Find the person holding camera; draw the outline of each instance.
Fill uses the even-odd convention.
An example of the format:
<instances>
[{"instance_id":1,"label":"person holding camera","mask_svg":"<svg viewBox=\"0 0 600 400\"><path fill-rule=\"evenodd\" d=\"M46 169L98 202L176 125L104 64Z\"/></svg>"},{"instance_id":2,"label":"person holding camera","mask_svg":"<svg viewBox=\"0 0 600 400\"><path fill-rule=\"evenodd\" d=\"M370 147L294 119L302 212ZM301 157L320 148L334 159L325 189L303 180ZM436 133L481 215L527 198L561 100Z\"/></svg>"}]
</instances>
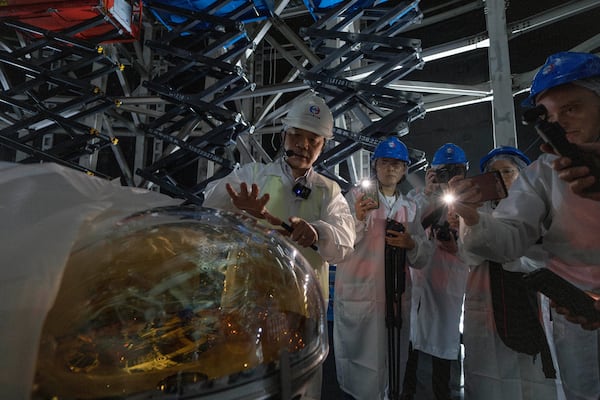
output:
<instances>
[{"instance_id":1,"label":"person holding camera","mask_svg":"<svg viewBox=\"0 0 600 400\"><path fill-rule=\"evenodd\" d=\"M398 399L390 379L390 367L395 374L391 379L401 382L408 353L411 287L408 267L417 268L423 267L429 258L432 248L425 235L417 205L408 199L399 191L398 184L405 178L410 161L407 147L396 137L389 137L381 142L374 151L372 160L376 175L370 182L374 192L361 186L353 188L346 196L353 212L356 232L355 250L353 254L337 266L335 280L333 339L338 382L347 399L365 400ZM390 310L389 306L387 273L391 267L403 283L399 289L398 309ZM397 311L400 344L393 353L389 346L391 339L388 311ZM389 265L389 254L405 256L404 260L399 257L397 265ZM400 363L394 365L395 359L399 354Z\"/></svg>"},{"instance_id":2,"label":"person holding camera","mask_svg":"<svg viewBox=\"0 0 600 400\"><path fill-rule=\"evenodd\" d=\"M443 200L450 179L455 176L465 177L469 163L464 150L455 144L447 142L435 152L431 163L432 167L426 174L426 183L423 191L411 193L425 211L426 216L422 222L434 246L434 251L426 267L420 270L413 270L412 332L411 337L412 351L405 381L405 397L410 399L413 394L417 399L433 397L437 400L449 400L451 396L451 372L453 364L460 372L460 363L459 359L461 339L460 324L463 300L468 270L458 252L457 240L458 219L454 213L450 212ZM421 383L428 380L420 375L430 377L430 385Z\"/></svg>"},{"instance_id":3,"label":"person holding camera","mask_svg":"<svg viewBox=\"0 0 600 400\"><path fill-rule=\"evenodd\" d=\"M474 257L466 261L470 264L465 296L463 341L465 348L464 367L465 399L510 400L551 400L557 398L556 375L549 346L540 320L537 294L529 290L521 276L534 268L529 259L522 258L518 260L501 264L478 257ZM480 161L480 172L485 173L496 171L500 174L506 188L510 189L522 170L530 164L529 158L519 150L510 146L501 146L491 150ZM491 200L484 203L478 210L483 213L492 213L501 200Z\"/></svg>"},{"instance_id":4,"label":"person holding camera","mask_svg":"<svg viewBox=\"0 0 600 400\"><path fill-rule=\"evenodd\" d=\"M597 237L600 230L600 202L577 195L552 167L557 155L543 154L522 172L518 180L512 185L509 196L501 202L491 215L477 210L480 197L478 186L459 179L449 181L456 198L453 209L462 217L464 249L501 264L521 257L543 235L542 249L548 254L544 266L580 289L600 296L600 242ZM540 117L551 123L558 123L564 130L567 141L577 145L598 142L600 138L600 57L589 53L571 52L559 52L548 57L546 62L534 77L529 95L523 104L528 107L544 105L546 113ZM575 310L568 319L550 309L553 326L552 336L563 388L567 399L599 399L600 395L600 325L586 319L577 318Z\"/></svg>"}]
</instances>

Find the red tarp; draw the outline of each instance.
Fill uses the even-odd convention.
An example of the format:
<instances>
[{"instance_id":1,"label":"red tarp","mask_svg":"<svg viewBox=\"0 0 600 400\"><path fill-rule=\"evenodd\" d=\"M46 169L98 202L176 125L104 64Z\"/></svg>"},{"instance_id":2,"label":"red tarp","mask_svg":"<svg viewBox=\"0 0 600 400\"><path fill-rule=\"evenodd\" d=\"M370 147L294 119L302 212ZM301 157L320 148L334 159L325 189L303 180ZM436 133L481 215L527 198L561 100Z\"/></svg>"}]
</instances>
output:
<instances>
[{"instance_id":1,"label":"red tarp","mask_svg":"<svg viewBox=\"0 0 600 400\"><path fill-rule=\"evenodd\" d=\"M141 9L141 1L133 6L126 0L104 0L55 1L23 0L0 0L0 18L8 18L18 20L24 23L46 30L57 32L62 32L76 25L90 21L101 16L107 17L101 22L78 33L74 37L87 40L122 31L117 37L113 37L110 42L134 41L138 39L140 31L142 14Z\"/></svg>"}]
</instances>

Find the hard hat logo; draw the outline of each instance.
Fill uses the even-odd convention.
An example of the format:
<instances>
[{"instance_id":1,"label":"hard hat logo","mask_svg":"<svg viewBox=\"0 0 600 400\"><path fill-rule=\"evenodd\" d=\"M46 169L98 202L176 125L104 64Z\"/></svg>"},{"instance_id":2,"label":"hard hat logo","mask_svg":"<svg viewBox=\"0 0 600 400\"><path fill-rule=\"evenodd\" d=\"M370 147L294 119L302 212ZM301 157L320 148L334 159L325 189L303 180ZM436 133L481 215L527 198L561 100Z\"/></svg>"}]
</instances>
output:
<instances>
[{"instance_id":1,"label":"hard hat logo","mask_svg":"<svg viewBox=\"0 0 600 400\"><path fill-rule=\"evenodd\" d=\"M328 139L333 137L333 117L331 111L323 99L315 95L302 96L294 101L288 112L287 116L283 119L284 129L291 127L306 130Z\"/></svg>"},{"instance_id":2,"label":"hard hat logo","mask_svg":"<svg viewBox=\"0 0 600 400\"><path fill-rule=\"evenodd\" d=\"M434 154L431 166L437 166L449 164L464 164L468 169L468 161L465 153L463 149L456 145L452 143L446 143L437 150Z\"/></svg>"},{"instance_id":3,"label":"hard hat logo","mask_svg":"<svg viewBox=\"0 0 600 400\"><path fill-rule=\"evenodd\" d=\"M569 83L575 83L595 77L600 76L600 57L590 53L570 52L559 52L548 57L545 64L542 66L533 79L529 96L522 102L522 106L527 107L531 107L535 106L537 97L548 89Z\"/></svg>"},{"instance_id":4,"label":"hard hat logo","mask_svg":"<svg viewBox=\"0 0 600 400\"><path fill-rule=\"evenodd\" d=\"M409 166L410 162L408 149L405 144L396 137L393 136L386 139L379 143L374 152L371 158L372 162L373 161L379 158L388 158L397 159L406 162Z\"/></svg>"},{"instance_id":5,"label":"hard hat logo","mask_svg":"<svg viewBox=\"0 0 600 400\"><path fill-rule=\"evenodd\" d=\"M552 64L548 65L543 69L542 74L547 75L551 73L555 68L555 64ZM558 61L560 61L559 59Z\"/></svg>"}]
</instances>

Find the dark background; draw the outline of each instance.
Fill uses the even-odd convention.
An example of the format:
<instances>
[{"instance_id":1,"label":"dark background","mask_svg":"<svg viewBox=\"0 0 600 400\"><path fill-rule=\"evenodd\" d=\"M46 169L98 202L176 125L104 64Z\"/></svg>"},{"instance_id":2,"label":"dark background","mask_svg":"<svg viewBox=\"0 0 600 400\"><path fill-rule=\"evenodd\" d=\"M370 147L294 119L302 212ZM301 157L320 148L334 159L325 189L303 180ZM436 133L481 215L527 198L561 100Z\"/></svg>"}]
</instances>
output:
<instances>
[{"instance_id":1,"label":"dark background","mask_svg":"<svg viewBox=\"0 0 600 400\"><path fill-rule=\"evenodd\" d=\"M429 161L438 147L448 142L456 143L464 149L470 162L470 175L478 170L479 159L493 148L492 102L480 103L427 113L424 118L414 121L410 127L410 133L401 139L408 145L425 151ZM522 74L539 68L550 54L571 49L599 33L600 9L591 10L509 39L509 55L512 75ZM481 49L424 64L423 70L411 72L409 78L415 80L469 85L489 81L488 49ZM421 39L423 49L486 31L484 10L479 9L457 17L438 22L428 27L418 28L407 32L407 36ZM552 8L580 2L549 0L551 1L506 1L506 15L507 25ZM522 111L521 101L527 97L524 93L515 96L515 113L518 147L533 160L539 155L539 139L532 127L524 126L520 123ZM425 21L429 15L442 11L439 1L421 0L420 5ZM472 2L452 2L448 7L455 8Z\"/></svg>"}]
</instances>

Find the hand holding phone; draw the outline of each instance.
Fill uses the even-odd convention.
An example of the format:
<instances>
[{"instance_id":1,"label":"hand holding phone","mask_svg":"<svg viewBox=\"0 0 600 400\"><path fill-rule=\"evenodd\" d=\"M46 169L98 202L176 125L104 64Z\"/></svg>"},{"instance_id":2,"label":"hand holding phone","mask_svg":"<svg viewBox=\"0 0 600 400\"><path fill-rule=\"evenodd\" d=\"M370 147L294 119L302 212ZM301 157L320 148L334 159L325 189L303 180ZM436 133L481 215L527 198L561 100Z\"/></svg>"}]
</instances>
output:
<instances>
[{"instance_id":1,"label":"hand holding phone","mask_svg":"<svg viewBox=\"0 0 600 400\"><path fill-rule=\"evenodd\" d=\"M482 202L502 199L507 197L508 192L501 175L497 170L489 172L464 179L465 181L469 181L478 187L481 195L480 201Z\"/></svg>"},{"instance_id":2,"label":"hand holding phone","mask_svg":"<svg viewBox=\"0 0 600 400\"><path fill-rule=\"evenodd\" d=\"M585 292L547 268L541 268L524 275L523 279L527 285L533 289L542 293L552 300L556 304L569 310L571 316L579 316L583 317L590 323L600 322L600 311L595 308L594 304L595 300Z\"/></svg>"},{"instance_id":3,"label":"hand holding phone","mask_svg":"<svg viewBox=\"0 0 600 400\"><path fill-rule=\"evenodd\" d=\"M361 182L362 197L362 201L367 201L371 204L368 209L375 209L379 208L379 199L378 186L377 181L365 180Z\"/></svg>"}]
</instances>

